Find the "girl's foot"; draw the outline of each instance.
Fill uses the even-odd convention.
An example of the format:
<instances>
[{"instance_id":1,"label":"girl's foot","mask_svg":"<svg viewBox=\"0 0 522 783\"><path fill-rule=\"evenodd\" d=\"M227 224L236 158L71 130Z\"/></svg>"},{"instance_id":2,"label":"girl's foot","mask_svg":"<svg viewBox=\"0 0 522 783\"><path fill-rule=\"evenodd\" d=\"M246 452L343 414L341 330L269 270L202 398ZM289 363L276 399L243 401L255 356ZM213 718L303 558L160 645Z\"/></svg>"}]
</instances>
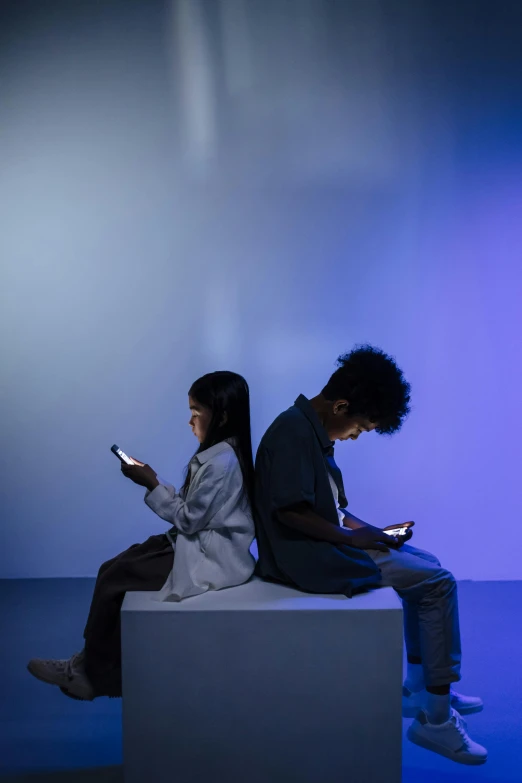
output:
<instances>
[{"instance_id":1,"label":"girl's foot","mask_svg":"<svg viewBox=\"0 0 522 783\"><path fill-rule=\"evenodd\" d=\"M65 660L47 659L32 659L27 666L29 672L38 679L49 684L56 685L73 698L89 701L94 700L94 692L92 686L85 673L84 664L84 652L82 651Z\"/></svg>"}]
</instances>

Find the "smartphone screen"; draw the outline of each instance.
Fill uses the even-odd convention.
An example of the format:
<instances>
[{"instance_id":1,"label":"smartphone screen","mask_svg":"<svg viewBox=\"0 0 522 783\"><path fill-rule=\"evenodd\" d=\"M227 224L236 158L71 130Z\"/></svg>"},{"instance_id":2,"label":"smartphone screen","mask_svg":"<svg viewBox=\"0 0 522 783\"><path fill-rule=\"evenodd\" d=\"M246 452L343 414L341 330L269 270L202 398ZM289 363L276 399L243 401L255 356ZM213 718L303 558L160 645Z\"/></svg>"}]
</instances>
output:
<instances>
[{"instance_id":1,"label":"smartphone screen","mask_svg":"<svg viewBox=\"0 0 522 783\"><path fill-rule=\"evenodd\" d=\"M116 444L111 447L111 451L124 463L128 465L135 465L134 461L123 452Z\"/></svg>"},{"instance_id":2,"label":"smartphone screen","mask_svg":"<svg viewBox=\"0 0 522 783\"><path fill-rule=\"evenodd\" d=\"M388 535L393 536L404 536L407 532L409 529L409 527L397 527L399 528L385 530L384 532Z\"/></svg>"}]
</instances>

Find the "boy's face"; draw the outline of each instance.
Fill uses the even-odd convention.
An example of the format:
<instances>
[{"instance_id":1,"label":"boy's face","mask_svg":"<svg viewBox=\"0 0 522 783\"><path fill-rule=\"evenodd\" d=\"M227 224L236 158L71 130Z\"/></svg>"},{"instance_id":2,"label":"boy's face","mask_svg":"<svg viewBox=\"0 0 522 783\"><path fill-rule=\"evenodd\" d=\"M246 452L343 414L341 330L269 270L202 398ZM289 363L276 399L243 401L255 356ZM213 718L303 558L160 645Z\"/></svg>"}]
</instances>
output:
<instances>
[{"instance_id":1,"label":"boy's face","mask_svg":"<svg viewBox=\"0 0 522 783\"><path fill-rule=\"evenodd\" d=\"M329 436L332 441L338 440L342 441L350 439L355 441L361 433L373 431L378 425L359 415L350 415L349 410L349 402L345 400L339 400L332 403L331 411L326 422L326 428Z\"/></svg>"}]
</instances>

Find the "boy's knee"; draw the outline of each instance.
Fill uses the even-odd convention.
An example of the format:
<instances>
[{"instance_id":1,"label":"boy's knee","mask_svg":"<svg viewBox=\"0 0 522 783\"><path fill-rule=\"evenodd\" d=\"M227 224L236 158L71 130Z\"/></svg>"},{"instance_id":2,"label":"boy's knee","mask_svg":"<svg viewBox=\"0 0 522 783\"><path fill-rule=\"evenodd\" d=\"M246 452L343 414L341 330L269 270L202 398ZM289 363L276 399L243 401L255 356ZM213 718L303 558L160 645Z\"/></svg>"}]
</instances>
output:
<instances>
[{"instance_id":1,"label":"boy's knee","mask_svg":"<svg viewBox=\"0 0 522 783\"><path fill-rule=\"evenodd\" d=\"M405 545L405 551L410 551L418 557L427 562L431 563L436 566L441 567L441 564L439 560L435 555L428 551L414 547L408 547L408 545Z\"/></svg>"}]
</instances>

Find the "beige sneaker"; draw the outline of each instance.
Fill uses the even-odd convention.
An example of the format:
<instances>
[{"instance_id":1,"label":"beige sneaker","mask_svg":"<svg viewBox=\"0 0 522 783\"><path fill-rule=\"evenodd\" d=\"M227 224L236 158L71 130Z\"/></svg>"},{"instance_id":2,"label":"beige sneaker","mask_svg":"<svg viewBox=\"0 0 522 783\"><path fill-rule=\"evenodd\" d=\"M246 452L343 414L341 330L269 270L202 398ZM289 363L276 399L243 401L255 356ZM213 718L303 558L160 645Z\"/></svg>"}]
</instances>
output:
<instances>
[{"instance_id":1,"label":"beige sneaker","mask_svg":"<svg viewBox=\"0 0 522 783\"><path fill-rule=\"evenodd\" d=\"M27 666L28 670L33 676L42 681L60 687L64 693L80 700L90 701L94 699L94 692L92 686L85 673L84 664L84 650L66 660L46 659L32 659Z\"/></svg>"}]
</instances>

